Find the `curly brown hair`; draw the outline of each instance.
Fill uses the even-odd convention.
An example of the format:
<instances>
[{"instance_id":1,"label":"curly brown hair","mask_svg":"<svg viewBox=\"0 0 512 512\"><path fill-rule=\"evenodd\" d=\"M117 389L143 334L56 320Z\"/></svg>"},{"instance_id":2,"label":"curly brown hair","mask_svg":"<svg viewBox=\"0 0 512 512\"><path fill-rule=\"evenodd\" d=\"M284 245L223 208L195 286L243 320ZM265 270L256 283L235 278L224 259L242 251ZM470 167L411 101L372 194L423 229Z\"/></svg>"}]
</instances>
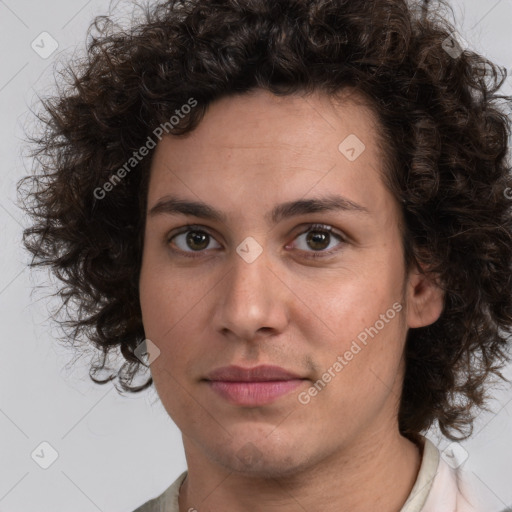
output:
<instances>
[{"instance_id":1,"label":"curly brown hair","mask_svg":"<svg viewBox=\"0 0 512 512\"><path fill-rule=\"evenodd\" d=\"M91 364L90 376L96 383L118 378L123 390L137 392L153 384L151 376L143 385L131 386L142 365L133 350L145 339L138 293L149 173L153 151L127 171L125 163L163 127L177 137L196 128L212 101L259 87L278 95L317 91L333 95L350 86L369 98L378 117L387 152L385 184L402 206L401 232L406 269L415 265L437 274L445 295L444 311L436 322L426 327L408 330L405 350L406 370L399 414L400 433L413 437L438 421L442 433L452 440L470 436L477 408L486 408L489 379L502 376L500 371L510 359L509 333L512 325L512 224L507 157L510 122L499 100L510 106L511 96L497 95L507 72L477 53L458 46L440 0L435 9L398 0L171 0L143 7L143 19L126 30L117 28L111 16L97 16L88 29L87 58L68 63L65 76L67 87L42 102L43 133L28 139L36 148L30 153L37 163L35 172L17 183L23 206L34 221L23 233L23 243L33 256L30 267L48 265L65 285L58 292L65 306L75 304L65 324L73 341L83 336L100 353L100 364ZM126 362L103 379L95 378L114 349L119 348ZM197 104L171 128L169 121L192 97ZM114 183L112 177L124 164L126 172ZM98 192L110 181L108 194Z\"/></svg>"}]
</instances>

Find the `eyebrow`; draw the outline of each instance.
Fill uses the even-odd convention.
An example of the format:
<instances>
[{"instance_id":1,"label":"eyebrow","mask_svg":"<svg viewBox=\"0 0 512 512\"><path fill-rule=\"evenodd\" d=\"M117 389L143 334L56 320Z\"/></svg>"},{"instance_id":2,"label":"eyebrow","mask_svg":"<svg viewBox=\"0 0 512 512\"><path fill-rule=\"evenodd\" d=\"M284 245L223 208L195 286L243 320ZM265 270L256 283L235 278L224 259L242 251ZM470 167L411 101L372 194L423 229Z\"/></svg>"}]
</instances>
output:
<instances>
[{"instance_id":1,"label":"eyebrow","mask_svg":"<svg viewBox=\"0 0 512 512\"><path fill-rule=\"evenodd\" d=\"M266 214L265 218L268 223L276 224L282 220L301 215L320 212L340 211L366 213L370 213L367 208L339 195L329 195L324 197L303 199L284 203L275 206L272 211ZM149 216L153 217L160 214L167 214L171 215L178 214L187 215L209 220L227 223L227 217L224 213L210 205L203 202L187 200L172 196L164 196L150 209Z\"/></svg>"}]
</instances>

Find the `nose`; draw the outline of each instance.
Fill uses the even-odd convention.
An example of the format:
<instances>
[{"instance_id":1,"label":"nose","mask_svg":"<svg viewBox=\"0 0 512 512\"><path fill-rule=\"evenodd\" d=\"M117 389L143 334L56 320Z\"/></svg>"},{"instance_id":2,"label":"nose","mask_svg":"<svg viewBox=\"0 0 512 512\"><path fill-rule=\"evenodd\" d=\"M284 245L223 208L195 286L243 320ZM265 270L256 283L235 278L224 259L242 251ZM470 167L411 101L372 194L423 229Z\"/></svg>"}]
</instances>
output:
<instances>
[{"instance_id":1,"label":"nose","mask_svg":"<svg viewBox=\"0 0 512 512\"><path fill-rule=\"evenodd\" d=\"M285 283L284 276L280 276L276 269L271 267L264 251L255 261L249 262L234 253L231 270L227 274L219 285L218 293L219 299L216 303L214 318L214 328L225 336L230 336L234 339L250 341L263 336L275 335L283 332L288 322L288 303L291 293Z\"/></svg>"}]
</instances>

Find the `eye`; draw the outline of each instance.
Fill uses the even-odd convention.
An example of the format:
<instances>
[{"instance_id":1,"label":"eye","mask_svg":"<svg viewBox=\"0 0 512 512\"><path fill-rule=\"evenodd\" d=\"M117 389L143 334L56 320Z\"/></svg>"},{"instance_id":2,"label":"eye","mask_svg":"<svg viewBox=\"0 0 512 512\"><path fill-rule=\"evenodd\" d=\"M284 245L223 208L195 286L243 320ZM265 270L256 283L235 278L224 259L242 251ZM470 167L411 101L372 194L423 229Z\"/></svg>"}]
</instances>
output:
<instances>
[{"instance_id":1,"label":"eye","mask_svg":"<svg viewBox=\"0 0 512 512\"><path fill-rule=\"evenodd\" d=\"M199 253L206 249L211 248L209 243L215 239L206 231L198 226L193 226L189 225L184 227L181 231L175 234L168 239L168 243L175 241L174 244L178 247L179 251L172 250L175 252L181 252L184 256L191 257L197 257L192 253ZM221 247L217 242L217 247L213 248L220 248Z\"/></svg>"},{"instance_id":2,"label":"eye","mask_svg":"<svg viewBox=\"0 0 512 512\"><path fill-rule=\"evenodd\" d=\"M168 244L177 246L178 250L171 247L172 251L187 257L199 257L204 250L221 248L210 233L200 226L190 225L186 225L177 233L175 233L166 240ZM302 242L298 244L299 250L310 253L306 258L316 258L327 257L339 251L340 248L331 249L327 250L331 244L333 237L340 241L339 245L345 245L346 239L341 233L335 232L331 226L319 224L308 225L308 229L297 236L294 240L299 240L305 236ZM211 248L210 244L213 240L218 245ZM314 250L309 252L308 247Z\"/></svg>"},{"instance_id":3,"label":"eye","mask_svg":"<svg viewBox=\"0 0 512 512\"><path fill-rule=\"evenodd\" d=\"M312 258L327 257L341 250L338 248L327 250L331 244L333 237L338 239L341 243L337 245L343 245L346 241L344 236L340 233L334 232L331 226L319 224L309 225L307 230L300 234L295 240L299 240L306 235L302 240L302 244L299 244L299 249L308 252L308 247L313 249L313 252L305 257Z\"/></svg>"}]
</instances>

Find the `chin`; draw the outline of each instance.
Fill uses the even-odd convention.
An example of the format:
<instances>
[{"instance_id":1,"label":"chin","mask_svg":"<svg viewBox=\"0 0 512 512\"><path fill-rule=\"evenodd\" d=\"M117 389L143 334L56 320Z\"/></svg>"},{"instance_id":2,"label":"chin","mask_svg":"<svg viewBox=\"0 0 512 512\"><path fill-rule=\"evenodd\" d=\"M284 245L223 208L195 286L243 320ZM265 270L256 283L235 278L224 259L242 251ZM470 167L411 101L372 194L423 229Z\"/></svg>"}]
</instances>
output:
<instances>
[{"instance_id":1,"label":"chin","mask_svg":"<svg viewBox=\"0 0 512 512\"><path fill-rule=\"evenodd\" d=\"M259 478L279 478L293 475L309 468L308 458L304 450L304 443L291 444L289 439L284 445L269 438L259 438L253 437L252 440L246 439L232 442L229 446L222 446L208 447L208 451L212 460L229 471L250 477Z\"/></svg>"}]
</instances>

